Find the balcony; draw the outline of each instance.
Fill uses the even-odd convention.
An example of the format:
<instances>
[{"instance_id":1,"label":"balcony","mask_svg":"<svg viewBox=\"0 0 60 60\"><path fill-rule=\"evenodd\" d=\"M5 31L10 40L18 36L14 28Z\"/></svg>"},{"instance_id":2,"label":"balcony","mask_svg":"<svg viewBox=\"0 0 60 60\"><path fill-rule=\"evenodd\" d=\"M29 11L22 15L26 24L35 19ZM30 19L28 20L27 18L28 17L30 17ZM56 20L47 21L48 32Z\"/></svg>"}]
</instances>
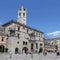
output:
<instances>
[{"instance_id":1,"label":"balcony","mask_svg":"<svg viewBox=\"0 0 60 60\"><path fill-rule=\"evenodd\" d=\"M35 37L35 34L34 33L30 33L29 36L31 37Z\"/></svg>"},{"instance_id":2,"label":"balcony","mask_svg":"<svg viewBox=\"0 0 60 60\"><path fill-rule=\"evenodd\" d=\"M29 41L35 42L36 41L35 37L31 36L30 37Z\"/></svg>"},{"instance_id":3,"label":"balcony","mask_svg":"<svg viewBox=\"0 0 60 60\"><path fill-rule=\"evenodd\" d=\"M16 30L16 28L14 26L13 28L9 28L9 30Z\"/></svg>"}]
</instances>

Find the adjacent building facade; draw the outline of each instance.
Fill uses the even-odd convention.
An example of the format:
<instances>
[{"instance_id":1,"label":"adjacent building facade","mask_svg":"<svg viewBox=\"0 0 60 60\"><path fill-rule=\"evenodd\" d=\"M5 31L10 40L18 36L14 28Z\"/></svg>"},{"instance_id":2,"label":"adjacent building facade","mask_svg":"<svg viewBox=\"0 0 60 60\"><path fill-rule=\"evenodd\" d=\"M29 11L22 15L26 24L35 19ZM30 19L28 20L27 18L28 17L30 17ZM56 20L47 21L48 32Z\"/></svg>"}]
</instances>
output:
<instances>
[{"instance_id":1,"label":"adjacent building facade","mask_svg":"<svg viewBox=\"0 0 60 60\"><path fill-rule=\"evenodd\" d=\"M4 52L5 51L6 53L7 49L7 39L6 41L7 37L7 34L3 33L3 27L0 27L0 52Z\"/></svg>"},{"instance_id":2,"label":"adjacent building facade","mask_svg":"<svg viewBox=\"0 0 60 60\"><path fill-rule=\"evenodd\" d=\"M48 51L55 51L60 50L60 37L56 38L46 39L44 41L44 49Z\"/></svg>"},{"instance_id":3,"label":"adjacent building facade","mask_svg":"<svg viewBox=\"0 0 60 60\"><path fill-rule=\"evenodd\" d=\"M19 8L18 13L18 21L16 21L12 20L2 25L3 29L1 30L4 30L0 32L3 34L5 34L7 35L0 35L1 36L0 38L1 38L2 38L2 36L6 37L5 38L5 40L4 39L2 43L2 39L0 41L0 46L4 45L3 46L5 47L3 52L6 51L11 52L9 51L16 53L25 51L23 52L31 52L31 51L35 52L39 52L41 49L43 52L44 48L44 38L43 40L44 36L44 33L43 32L36 29L32 28L31 27L26 25L26 9L24 7L20 7L22 8ZM4 47L0 48L0 50L4 49L2 48ZM5 46L3 43L5 41Z\"/></svg>"}]
</instances>

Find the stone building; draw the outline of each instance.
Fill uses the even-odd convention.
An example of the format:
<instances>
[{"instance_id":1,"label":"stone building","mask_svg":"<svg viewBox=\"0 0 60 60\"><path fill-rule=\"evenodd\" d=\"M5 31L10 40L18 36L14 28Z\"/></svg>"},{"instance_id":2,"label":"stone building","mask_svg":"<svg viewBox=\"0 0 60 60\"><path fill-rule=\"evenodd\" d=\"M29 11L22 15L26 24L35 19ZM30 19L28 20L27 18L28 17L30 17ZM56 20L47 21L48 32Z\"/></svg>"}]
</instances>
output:
<instances>
[{"instance_id":1,"label":"stone building","mask_svg":"<svg viewBox=\"0 0 60 60\"><path fill-rule=\"evenodd\" d=\"M6 51L7 47L7 34L3 33L3 27L0 27L0 52L2 52Z\"/></svg>"},{"instance_id":2,"label":"stone building","mask_svg":"<svg viewBox=\"0 0 60 60\"><path fill-rule=\"evenodd\" d=\"M55 51L60 50L60 37L56 38L54 38L46 39L44 41L44 49L48 51Z\"/></svg>"},{"instance_id":3,"label":"stone building","mask_svg":"<svg viewBox=\"0 0 60 60\"><path fill-rule=\"evenodd\" d=\"M7 22L1 26L5 28L3 28L3 33L7 35L4 36L7 36L6 40L7 42L6 47L8 50L9 53L10 51L14 53L23 52L23 51L27 52L31 52L31 51L35 52L39 52L41 49L43 52L44 48L44 42L43 37L44 39L44 33L43 32L36 29L32 28L31 27L26 25L26 9L23 7L22 7L18 9L18 21L11 20L11 21ZM6 45L0 44L4 46ZM0 47L0 49L1 49L1 48Z\"/></svg>"}]
</instances>

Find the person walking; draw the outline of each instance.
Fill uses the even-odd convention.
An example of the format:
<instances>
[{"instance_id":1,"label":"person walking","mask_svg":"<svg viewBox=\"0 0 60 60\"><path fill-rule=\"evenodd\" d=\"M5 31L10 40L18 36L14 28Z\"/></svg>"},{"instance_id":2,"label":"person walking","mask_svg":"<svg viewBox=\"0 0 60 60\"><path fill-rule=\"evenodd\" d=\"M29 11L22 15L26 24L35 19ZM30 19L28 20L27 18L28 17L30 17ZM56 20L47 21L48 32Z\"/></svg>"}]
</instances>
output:
<instances>
[{"instance_id":1,"label":"person walking","mask_svg":"<svg viewBox=\"0 0 60 60\"><path fill-rule=\"evenodd\" d=\"M10 58L12 58L12 52L10 50Z\"/></svg>"},{"instance_id":2,"label":"person walking","mask_svg":"<svg viewBox=\"0 0 60 60\"><path fill-rule=\"evenodd\" d=\"M47 51L44 51L43 54L44 55L46 56L47 55Z\"/></svg>"}]
</instances>

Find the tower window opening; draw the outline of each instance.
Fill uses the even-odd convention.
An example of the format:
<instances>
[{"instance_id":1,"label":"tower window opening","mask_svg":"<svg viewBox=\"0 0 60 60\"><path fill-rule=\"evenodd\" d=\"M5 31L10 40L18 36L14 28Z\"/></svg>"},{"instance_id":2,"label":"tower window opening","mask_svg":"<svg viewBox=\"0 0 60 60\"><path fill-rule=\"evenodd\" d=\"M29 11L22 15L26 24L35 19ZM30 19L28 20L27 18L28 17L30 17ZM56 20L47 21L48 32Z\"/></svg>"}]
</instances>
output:
<instances>
[{"instance_id":1,"label":"tower window opening","mask_svg":"<svg viewBox=\"0 0 60 60\"><path fill-rule=\"evenodd\" d=\"M25 12L25 7L24 10Z\"/></svg>"},{"instance_id":2,"label":"tower window opening","mask_svg":"<svg viewBox=\"0 0 60 60\"><path fill-rule=\"evenodd\" d=\"M20 9L19 9L20 11L22 10Z\"/></svg>"},{"instance_id":3,"label":"tower window opening","mask_svg":"<svg viewBox=\"0 0 60 60\"><path fill-rule=\"evenodd\" d=\"M21 13L19 13L19 16L21 16Z\"/></svg>"}]
</instances>

